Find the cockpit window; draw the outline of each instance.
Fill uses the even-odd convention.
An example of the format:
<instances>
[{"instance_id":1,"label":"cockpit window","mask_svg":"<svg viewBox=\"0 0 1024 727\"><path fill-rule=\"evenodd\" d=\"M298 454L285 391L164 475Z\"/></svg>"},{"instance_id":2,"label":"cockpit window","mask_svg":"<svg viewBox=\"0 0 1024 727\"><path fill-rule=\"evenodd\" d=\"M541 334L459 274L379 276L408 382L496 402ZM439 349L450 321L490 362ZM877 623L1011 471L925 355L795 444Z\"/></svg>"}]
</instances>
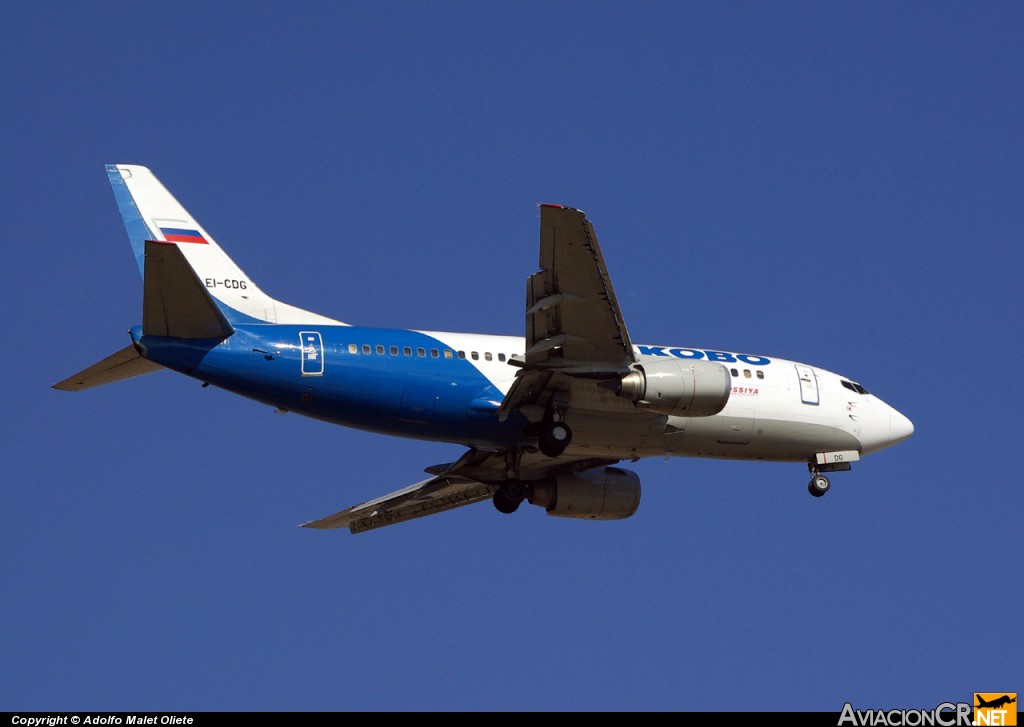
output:
<instances>
[{"instance_id":1,"label":"cockpit window","mask_svg":"<svg viewBox=\"0 0 1024 727\"><path fill-rule=\"evenodd\" d=\"M845 380L841 380L841 384L846 388L857 393L862 394L867 394L869 393L864 387L857 383L852 382Z\"/></svg>"}]
</instances>

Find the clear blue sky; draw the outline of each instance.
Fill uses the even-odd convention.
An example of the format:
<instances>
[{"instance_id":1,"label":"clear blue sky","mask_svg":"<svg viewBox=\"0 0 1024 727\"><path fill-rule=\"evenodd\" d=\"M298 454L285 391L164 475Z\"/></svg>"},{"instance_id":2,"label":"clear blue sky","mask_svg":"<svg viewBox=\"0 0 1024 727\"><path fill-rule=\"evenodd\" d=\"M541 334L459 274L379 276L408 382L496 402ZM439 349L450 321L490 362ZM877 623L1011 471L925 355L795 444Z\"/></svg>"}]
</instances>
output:
<instances>
[{"instance_id":1,"label":"clear blue sky","mask_svg":"<svg viewBox=\"0 0 1024 727\"><path fill-rule=\"evenodd\" d=\"M1022 691L1020 389L1024 207L1024 6L1019 3L138 3L6 3L0 8L4 249L3 504L0 525L0 709L812 709L926 707L981 691ZM416 481L424 467L456 458L459 447L391 439L304 420L164 372L73 396L47 387L129 342L125 330L140 320L141 283L102 166L106 161L149 165L252 277L273 296L360 325L521 334L525 278L537 268L538 201L582 207L595 223L633 340L785 356L849 375L907 414L918 427L913 439L833 477L833 490L820 501L807 496L804 466L685 460L639 462L644 501L634 519L609 524L555 520L534 507L504 518L486 504L359 536L298 530L295 525Z\"/></svg>"}]
</instances>

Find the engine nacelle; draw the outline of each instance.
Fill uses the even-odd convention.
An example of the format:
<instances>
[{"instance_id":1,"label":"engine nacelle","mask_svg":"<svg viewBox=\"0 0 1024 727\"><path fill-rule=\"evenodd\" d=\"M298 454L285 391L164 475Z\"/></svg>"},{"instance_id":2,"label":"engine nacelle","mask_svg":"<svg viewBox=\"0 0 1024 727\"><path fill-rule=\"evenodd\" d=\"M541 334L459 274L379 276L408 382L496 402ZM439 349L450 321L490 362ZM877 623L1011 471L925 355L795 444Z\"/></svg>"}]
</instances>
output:
<instances>
[{"instance_id":1,"label":"engine nacelle","mask_svg":"<svg viewBox=\"0 0 1024 727\"><path fill-rule=\"evenodd\" d=\"M640 499L640 479L634 472L613 467L581 473L562 473L533 482L529 503L546 508L548 514L553 516L600 520L615 520L630 517L638 510Z\"/></svg>"},{"instance_id":2,"label":"engine nacelle","mask_svg":"<svg viewBox=\"0 0 1024 727\"><path fill-rule=\"evenodd\" d=\"M732 383L728 369L720 363L697 360L671 359L650 361L634 366L634 370L622 378L616 394L634 402L637 406L651 409L660 413L685 417L702 417L717 414L726 406L731 392Z\"/></svg>"}]
</instances>

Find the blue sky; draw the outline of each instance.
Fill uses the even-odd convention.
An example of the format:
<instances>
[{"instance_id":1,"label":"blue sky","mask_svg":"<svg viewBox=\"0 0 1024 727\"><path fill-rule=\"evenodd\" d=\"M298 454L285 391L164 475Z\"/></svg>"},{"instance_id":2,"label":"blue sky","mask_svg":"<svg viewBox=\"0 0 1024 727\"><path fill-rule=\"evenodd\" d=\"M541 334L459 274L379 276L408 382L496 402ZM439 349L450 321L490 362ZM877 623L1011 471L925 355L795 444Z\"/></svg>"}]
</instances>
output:
<instances>
[{"instance_id":1,"label":"blue sky","mask_svg":"<svg viewBox=\"0 0 1024 727\"><path fill-rule=\"evenodd\" d=\"M1021 662L1020 393L1024 132L1024 7L1017 3L370 3L52 3L2 5L0 150L8 183L0 200L5 225L4 500L0 530L0 709L634 709L683 710L931 707L981 691L1024 691ZM525 277L536 269L539 201L582 207L595 224L633 340L785 356L849 375L908 415L918 428L912 439L835 476L827 498L809 498L803 465L682 460L637 462L645 493L637 516L619 523L561 521L530 507L507 519L485 504L359 536L298 530L294 525L419 480L423 467L457 458L459 447L385 438L304 420L164 372L73 396L47 387L128 343L126 329L139 321L141 285L102 166L106 161L148 165L260 285L274 297L360 325L521 334Z\"/></svg>"}]
</instances>

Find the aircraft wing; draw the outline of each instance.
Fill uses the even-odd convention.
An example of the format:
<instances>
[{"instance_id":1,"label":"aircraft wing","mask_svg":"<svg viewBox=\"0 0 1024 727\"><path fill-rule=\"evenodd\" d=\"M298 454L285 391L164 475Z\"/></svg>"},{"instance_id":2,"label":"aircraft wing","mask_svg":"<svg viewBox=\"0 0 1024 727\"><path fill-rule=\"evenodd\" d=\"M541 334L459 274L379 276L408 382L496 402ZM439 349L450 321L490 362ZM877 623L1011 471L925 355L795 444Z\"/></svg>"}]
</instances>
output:
<instances>
[{"instance_id":1,"label":"aircraft wing","mask_svg":"<svg viewBox=\"0 0 1024 727\"><path fill-rule=\"evenodd\" d=\"M504 476L506 461L505 454L500 452L485 452L470 448L457 462L430 467L427 471L434 476L382 497L350 507L333 515L305 523L301 527L320 529L348 528L354 534L418 518L490 499ZM536 479L556 470L579 471L616 463L618 460L559 458L557 463L536 453L523 453L519 466L520 475L527 479Z\"/></svg>"},{"instance_id":2,"label":"aircraft wing","mask_svg":"<svg viewBox=\"0 0 1024 727\"><path fill-rule=\"evenodd\" d=\"M354 534L452 509L491 498L497 488L471 479L455 476L435 476L385 496L354 506L330 516L303 524L302 528L331 529L347 527Z\"/></svg>"},{"instance_id":3,"label":"aircraft wing","mask_svg":"<svg viewBox=\"0 0 1024 727\"><path fill-rule=\"evenodd\" d=\"M630 340L593 227L582 211L555 205L541 205L540 254L540 271L529 277L527 283L526 338L525 362L528 368L557 369L579 372L581 367L588 371L623 371L635 360Z\"/></svg>"},{"instance_id":4,"label":"aircraft wing","mask_svg":"<svg viewBox=\"0 0 1024 727\"><path fill-rule=\"evenodd\" d=\"M527 405L547 406L552 397L565 398L579 421L600 421L606 430L610 413L617 436L629 432L639 438L651 427L664 422L665 416L639 410L598 382L619 379L637 361L595 233L583 211L556 205L541 205L540 271L528 278L526 308L526 353L511 362L521 368L499 411L500 417ZM348 527L353 534L490 499L508 475L509 459L506 452L486 452L470 449L456 463L427 468L432 477L390 494L303 525L323 529ZM619 459L571 456L548 457L529 447L514 454L516 477L530 482L560 472L577 472L617 463Z\"/></svg>"},{"instance_id":5,"label":"aircraft wing","mask_svg":"<svg viewBox=\"0 0 1024 727\"><path fill-rule=\"evenodd\" d=\"M526 303L526 351L523 357L511 362L522 367L500 410L501 417L526 404L545 403L557 390L569 388L567 378L614 379L628 372L636 360L630 339L593 226L582 211L558 205L541 205L540 246L540 271L528 277ZM611 396L603 398L615 410L624 409Z\"/></svg>"}]
</instances>

